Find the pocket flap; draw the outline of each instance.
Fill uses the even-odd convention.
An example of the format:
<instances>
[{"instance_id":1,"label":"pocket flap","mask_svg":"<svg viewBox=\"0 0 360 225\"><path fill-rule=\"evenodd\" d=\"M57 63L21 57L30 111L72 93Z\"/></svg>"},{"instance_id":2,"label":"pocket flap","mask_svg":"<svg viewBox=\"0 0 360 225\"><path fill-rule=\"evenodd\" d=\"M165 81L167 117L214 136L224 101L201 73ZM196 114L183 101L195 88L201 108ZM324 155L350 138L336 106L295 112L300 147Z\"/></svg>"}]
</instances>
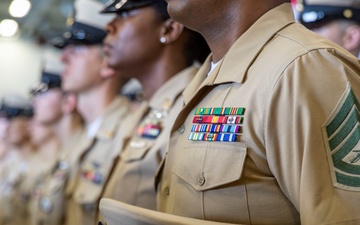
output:
<instances>
[{"instance_id":1,"label":"pocket flap","mask_svg":"<svg viewBox=\"0 0 360 225\"><path fill-rule=\"evenodd\" d=\"M146 140L138 139L140 140L131 140L121 154L121 159L125 161L125 162L136 161L142 159L146 154L148 150L152 147L153 143Z\"/></svg>"},{"instance_id":2,"label":"pocket flap","mask_svg":"<svg viewBox=\"0 0 360 225\"><path fill-rule=\"evenodd\" d=\"M182 153L178 153L179 158L175 163L171 172L189 184L193 188L198 191L203 191L227 184L240 179L243 170L247 148L243 143L224 143L214 142L212 143L204 142L199 144L195 144L190 147L184 149Z\"/></svg>"},{"instance_id":3,"label":"pocket flap","mask_svg":"<svg viewBox=\"0 0 360 225\"><path fill-rule=\"evenodd\" d=\"M44 189L46 195L52 195L57 192L63 192L65 188L65 186L66 180L62 179L58 179L53 177L51 177Z\"/></svg>"}]
</instances>

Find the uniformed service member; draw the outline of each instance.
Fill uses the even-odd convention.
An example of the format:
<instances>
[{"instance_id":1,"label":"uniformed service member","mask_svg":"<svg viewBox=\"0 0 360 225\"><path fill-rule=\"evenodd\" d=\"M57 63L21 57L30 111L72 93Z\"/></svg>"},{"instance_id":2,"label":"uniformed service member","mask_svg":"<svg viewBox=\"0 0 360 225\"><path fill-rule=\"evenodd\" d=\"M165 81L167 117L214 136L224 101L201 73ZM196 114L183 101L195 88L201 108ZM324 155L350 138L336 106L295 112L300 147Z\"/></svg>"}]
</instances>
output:
<instances>
[{"instance_id":1,"label":"uniformed service member","mask_svg":"<svg viewBox=\"0 0 360 225\"><path fill-rule=\"evenodd\" d=\"M60 89L60 85L61 81L59 75L53 75L54 63L48 63L54 61L47 58L41 77L41 81L36 83L31 91L31 93L35 95L34 101L37 104L33 104L35 115L29 125L29 131L32 144L34 148L34 153L30 160L28 160L28 168L25 176L19 184L17 197L16 200L16 212L17 216L15 222L17 224L31 224L31 211L39 208L38 200L34 206L33 203L33 193L43 182L43 178L50 172L56 161L59 150L59 142L55 135L53 128L55 122L50 123L50 118L55 118L55 115L61 115L61 101L56 99L57 92L56 89ZM45 97L53 104L47 109L41 108ZM61 91L58 96L62 96Z\"/></svg>"},{"instance_id":2,"label":"uniformed service member","mask_svg":"<svg viewBox=\"0 0 360 225\"><path fill-rule=\"evenodd\" d=\"M28 123L33 114L31 106L27 99L25 97L17 95L9 94L4 97L1 108L1 114L5 117L7 121L5 138L8 148L5 161L3 163L0 178L0 224L17 224L24 219L24 208L20 207L22 201L27 199L27 196L23 196L19 188L25 177L28 172L29 163L32 159L34 155L33 148L31 144L28 129Z\"/></svg>"},{"instance_id":3,"label":"uniformed service member","mask_svg":"<svg viewBox=\"0 0 360 225\"><path fill-rule=\"evenodd\" d=\"M66 219L66 224L82 224L86 225L95 224L98 204L105 185L114 163L120 152L124 139L124 133L121 132L123 120L129 115L129 108L130 104L127 98L118 95L124 83L124 78L110 68L104 67L104 62L102 44L103 39L106 35L104 27L110 20L112 16L99 14L100 10L106 5L94 0L77 0L75 3L75 16L69 32L64 35L64 40L60 47L64 47L61 58L65 65L64 71L62 75L62 90L76 93L78 97L78 110L84 119L86 126L87 137L89 144L83 148L83 153L78 163L78 170L76 175L69 182L67 186L66 193L68 199Z\"/></svg>"},{"instance_id":4,"label":"uniformed service member","mask_svg":"<svg viewBox=\"0 0 360 225\"><path fill-rule=\"evenodd\" d=\"M0 106L0 177L2 176L4 168L5 170L7 163L7 161L12 157L9 157L9 149L7 145L6 139L5 139L7 127L8 127L8 121L5 116L2 104ZM0 224L2 224L2 220L4 217L5 216L3 211L0 211ZM0 183L0 188L2 185L2 183Z\"/></svg>"},{"instance_id":5,"label":"uniformed service member","mask_svg":"<svg viewBox=\"0 0 360 225\"><path fill-rule=\"evenodd\" d=\"M143 87L145 101L128 123L137 125L131 134L131 139L123 149L114 171L108 184L103 197L108 197L141 207L152 209L156 209L156 195L154 185L154 175L164 155L168 136L175 117L183 106L182 92L193 78L198 69L194 64L203 61L209 53L209 49L204 39L197 33L185 28L170 18L166 10L168 4L163 0L130 0L121 6L120 0L115 0L101 12L116 14L113 19L106 27L108 33L105 39L105 49L106 59L110 67L129 77L138 79Z\"/></svg>"},{"instance_id":6,"label":"uniformed service member","mask_svg":"<svg viewBox=\"0 0 360 225\"><path fill-rule=\"evenodd\" d=\"M212 54L200 69L193 81L183 93L185 104L173 127L167 154L157 177L157 202L159 211L184 217L221 222L243 224L360 224L359 206L360 198L359 153L360 141L359 128L360 70L358 59L331 42L305 29L301 24L295 23L290 2L285 0L201 1L196 0L182 1L167 0L169 14L176 20L201 33L209 44ZM161 224L162 217L152 220L148 224ZM139 220L137 215L132 218L135 224ZM113 213L111 218L123 219Z\"/></svg>"},{"instance_id":7,"label":"uniformed service member","mask_svg":"<svg viewBox=\"0 0 360 225\"><path fill-rule=\"evenodd\" d=\"M358 57L360 49L360 0L347 0L343 1L331 0L303 0L298 2L298 6L302 10L300 13L300 22L308 28L340 45L354 55Z\"/></svg>"},{"instance_id":8,"label":"uniformed service member","mask_svg":"<svg viewBox=\"0 0 360 225\"><path fill-rule=\"evenodd\" d=\"M41 123L33 118L30 123L28 128L30 133L31 143L34 147L36 152L34 159L31 163L30 167L31 171L27 176L26 180L28 184L26 186L26 191L32 192L42 181L45 175L49 173L57 158L59 151L59 147L60 143L52 127L46 124Z\"/></svg>"},{"instance_id":9,"label":"uniformed service member","mask_svg":"<svg viewBox=\"0 0 360 225\"><path fill-rule=\"evenodd\" d=\"M5 136L6 136L6 132L8 124L8 121L4 112L2 104L0 106L0 173L1 175L2 168L4 165L4 163L3 163L6 159L7 154L9 149L8 148Z\"/></svg>"},{"instance_id":10,"label":"uniformed service member","mask_svg":"<svg viewBox=\"0 0 360 225\"><path fill-rule=\"evenodd\" d=\"M32 199L32 195L34 190L39 187L42 182L44 177L51 169L57 157L58 152L59 148L59 142L55 135L53 130L50 126L40 123L36 120L32 119L29 124L28 128L30 135L30 140L34 150L32 157L28 161L28 168L23 178L19 184L16 201L16 219L14 224L19 224L23 225L30 224L30 211L35 208L31 205Z\"/></svg>"},{"instance_id":11,"label":"uniformed service member","mask_svg":"<svg viewBox=\"0 0 360 225\"><path fill-rule=\"evenodd\" d=\"M0 107L0 172L1 174L2 159L3 161L7 153L7 149L8 150L5 138L7 124L7 120L5 116L2 111L1 106Z\"/></svg>"},{"instance_id":12,"label":"uniformed service member","mask_svg":"<svg viewBox=\"0 0 360 225\"><path fill-rule=\"evenodd\" d=\"M77 98L74 93L64 92L61 88L62 80L60 75L63 71L63 66L60 60L59 52L53 49L49 49L44 56L45 62L40 81L33 86L32 93L34 96L33 100L34 114L34 120L39 123L51 127L59 141L59 149L54 160L48 160L44 164L48 164L50 169L44 175L38 185L34 187L29 208L30 214L29 223L36 225L40 224L47 225L55 225L62 224L64 218L65 204L65 188L69 178L75 173L76 166L83 150L82 143L87 141L84 129L83 121L77 110Z\"/></svg>"}]
</instances>

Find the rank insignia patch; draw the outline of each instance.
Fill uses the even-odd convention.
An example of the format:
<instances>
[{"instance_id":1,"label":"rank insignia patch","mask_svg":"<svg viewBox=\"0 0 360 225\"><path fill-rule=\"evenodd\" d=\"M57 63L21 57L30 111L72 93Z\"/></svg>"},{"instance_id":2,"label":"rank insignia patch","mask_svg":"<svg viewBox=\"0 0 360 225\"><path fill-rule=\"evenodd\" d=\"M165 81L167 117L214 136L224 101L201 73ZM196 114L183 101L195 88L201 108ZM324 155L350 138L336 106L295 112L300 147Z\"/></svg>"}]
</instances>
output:
<instances>
[{"instance_id":1,"label":"rank insignia patch","mask_svg":"<svg viewBox=\"0 0 360 225\"><path fill-rule=\"evenodd\" d=\"M245 112L245 108L227 107L223 108L219 107L214 107L212 108L196 108L194 112L193 124L191 128L191 132L188 137L189 140L196 141L209 141L232 142L236 142L238 135L242 133L242 126Z\"/></svg>"},{"instance_id":2,"label":"rank insignia patch","mask_svg":"<svg viewBox=\"0 0 360 225\"><path fill-rule=\"evenodd\" d=\"M328 160L331 167L332 175L334 186L345 190L360 191L360 104L350 87L348 87L343 97L336 110L323 127L323 131L324 137L327 142Z\"/></svg>"}]
</instances>

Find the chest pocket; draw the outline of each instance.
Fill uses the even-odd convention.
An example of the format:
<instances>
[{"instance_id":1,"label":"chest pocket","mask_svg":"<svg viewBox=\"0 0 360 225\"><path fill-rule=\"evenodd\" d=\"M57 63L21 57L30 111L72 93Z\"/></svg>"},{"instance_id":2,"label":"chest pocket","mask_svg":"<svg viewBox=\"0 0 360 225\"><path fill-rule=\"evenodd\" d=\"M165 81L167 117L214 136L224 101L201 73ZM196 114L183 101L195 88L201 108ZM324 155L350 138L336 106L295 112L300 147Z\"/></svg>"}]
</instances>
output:
<instances>
[{"instance_id":1,"label":"chest pocket","mask_svg":"<svg viewBox=\"0 0 360 225\"><path fill-rule=\"evenodd\" d=\"M93 152L99 153L99 149L104 151L100 154L95 154L90 156L84 160L81 170L79 172L79 177L77 186L74 192L74 198L77 203L90 206L92 204L96 206L98 200L102 193L104 185L106 184L109 174L113 168L113 164L117 157L117 155L113 145L100 144L95 146ZM106 153L105 150L109 150Z\"/></svg>"},{"instance_id":2,"label":"chest pocket","mask_svg":"<svg viewBox=\"0 0 360 225\"><path fill-rule=\"evenodd\" d=\"M53 173L43 182L45 182L42 186L42 190L43 194L49 196L53 195L58 192L63 192L65 187L66 180L68 179L69 174L69 170L68 163L64 161L60 161L54 166L53 171Z\"/></svg>"},{"instance_id":3,"label":"chest pocket","mask_svg":"<svg viewBox=\"0 0 360 225\"><path fill-rule=\"evenodd\" d=\"M186 182L194 189L197 191L204 191L219 187L240 179L243 170L247 149L243 143L205 142L201 142L186 148L180 153L172 169L172 173Z\"/></svg>"},{"instance_id":4,"label":"chest pocket","mask_svg":"<svg viewBox=\"0 0 360 225\"><path fill-rule=\"evenodd\" d=\"M146 156L147 152L151 149L155 142L142 139L138 139L136 140L131 140L127 146L124 150L121 155L121 159L127 162L137 161L142 159Z\"/></svg>"}]
</instances>

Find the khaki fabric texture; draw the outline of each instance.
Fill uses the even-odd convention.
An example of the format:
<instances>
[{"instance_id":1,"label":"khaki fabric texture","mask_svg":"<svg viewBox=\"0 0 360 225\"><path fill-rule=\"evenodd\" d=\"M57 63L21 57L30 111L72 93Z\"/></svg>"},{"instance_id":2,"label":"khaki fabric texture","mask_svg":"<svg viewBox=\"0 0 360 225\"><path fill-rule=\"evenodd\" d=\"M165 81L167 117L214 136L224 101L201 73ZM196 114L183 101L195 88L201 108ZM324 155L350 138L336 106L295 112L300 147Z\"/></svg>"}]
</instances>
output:
<instances>
[{"instance_id":1,"label":"khaki fabric texture","mask_svg":"<svg viewBox=\"0 0 360 225\"><path fill-rule=\"evenodd\" d=\"M359 189L351 191L334 185L333 166L328 159L328 140L324 138L323 130L342 104L342 100L350 88L360 100L360 69L358 60L329 41L305 29L302 25L294 23L291 5L286 3L275 8L264 15L238 39L213 72L206 78L210 64L209 59L200 70L193 81L184 92L185 106L179 115L173 127L168 152L164 164L158 176L158 211L192 218L231 223L258 224L306 224L360 224L359 210L360 194ZM245 107L245 113L240 138L235 142L213 142L188 140L196 107ZM355 176L352 180L356 185L360 179Z\"/></svg>"},{"instance_id":2,"label":"khaki fabric texture","mask_svg":"<svg viewBox=\"0 0 360 225\"><path fill-rule=\"evenodd\" d=\"M0 217L1 215L0 221L4 224L8 224L10 225L15 224L20 224L25 221L23 219L26 215L26 205L21 205L22 199L20 188L22 183L25 179L28 171L29 166L29 162L33 157L33 155L21 153L16 150L11 150L14 152L9 152L9 158L6 164L1 172L0 183ZM16 215L21 214L21 217Z\"/></svg>"},{"instance_id":3,"label":"khaki fabric texture","mask_svg":"<svg viewBox=\"0 0 360 225\"><path fill-rule=\"evenodd\" d=\"M31 224L31 210L33 210L32 202L32 198L34 194L36 189L40 187L44 180L45 175L50 173L51 170L55 163L57 156L57 149L48 149L55 154L51 157L45 156L44 153L38 152L34 152L32 156L28 161L28 168L24 176L24 178L19 185L14 201L15 206L15 210L13 213L17 216L15 224Z\"/></svg>"},{"instance_id":4,"label":"khaki fabric texture","mask_svg":"<svg viewBox=\"0 0 360 225\"><path fill-rule=\"evenodd\" d=\"M77 174L72 181L70 181L67 187L67 191L69 194L66 212L66 224L71 225L78 225L82 224L86 225L95 224L98 212L98 204L103 193L104 187L113 168L114 163L122 148L125 136L121 131L122 123L129 114L130 103L125 97L119 96L111 103L102 116L102 121L100 127L95 136L90 147L82 157Z\"/></svg>"},{"instance_id":5,"label":"khaki fabric texture","mask_svg":"<svg viewBox=\"0 0 360 225\"><path fill-rule=\"evenodd\" d=\"M177 115L183 106L183 100L180 94L190 82L199 68L192 66L182 71L170 79L159 88L150 100L147 106L142 108L141 117L136 121L132 121L137 125L137 129L133 130L130 140L122 151L114 171L104 194L104 197L115 199L129 204L151 209L156 209L156 197L154 181L154 176L161 161L165 153L165 149L167 144L172 125ZM142 137L135 132L144 121L147 122L150 120L155 120L160 124L161 128L160 134L155 139ZM158 118L154 119L156 113Z\"/></svg>"},{"instance_id":6,"label":"khaki fabric texture","mask_svg":"<svg viewBox=\"0 0 360 225\"><path fill-rule=\"evenodd\" d=\"M18 165L21 160L19 153L14 151L8 151L1 162L0 179L0 225L5 224L13 218L12 214L13 210L13 204L14 193L17 181L17 176L13 165Z\"/></svg>"},{"instance_id":7,"label":"khaki fabric texture","mask_svg":"<svg viewBox=\"0 0 360 225\"><path fill-rule=\"evenodd\" d=\"M86 131L80 126L68 140L68 141L61 146L60 152L56 162L52 167L52 169L48 174L44 176L44 180L34 192L29 203L30 219L31 224L36 225L40 224L45 225L60 225L64 222L66 195L66 186L69 180L76 174L77 166L81 156L86 149L86 146L90 145L89 141L86 136Z\"/></svg>"}]
</instances>

